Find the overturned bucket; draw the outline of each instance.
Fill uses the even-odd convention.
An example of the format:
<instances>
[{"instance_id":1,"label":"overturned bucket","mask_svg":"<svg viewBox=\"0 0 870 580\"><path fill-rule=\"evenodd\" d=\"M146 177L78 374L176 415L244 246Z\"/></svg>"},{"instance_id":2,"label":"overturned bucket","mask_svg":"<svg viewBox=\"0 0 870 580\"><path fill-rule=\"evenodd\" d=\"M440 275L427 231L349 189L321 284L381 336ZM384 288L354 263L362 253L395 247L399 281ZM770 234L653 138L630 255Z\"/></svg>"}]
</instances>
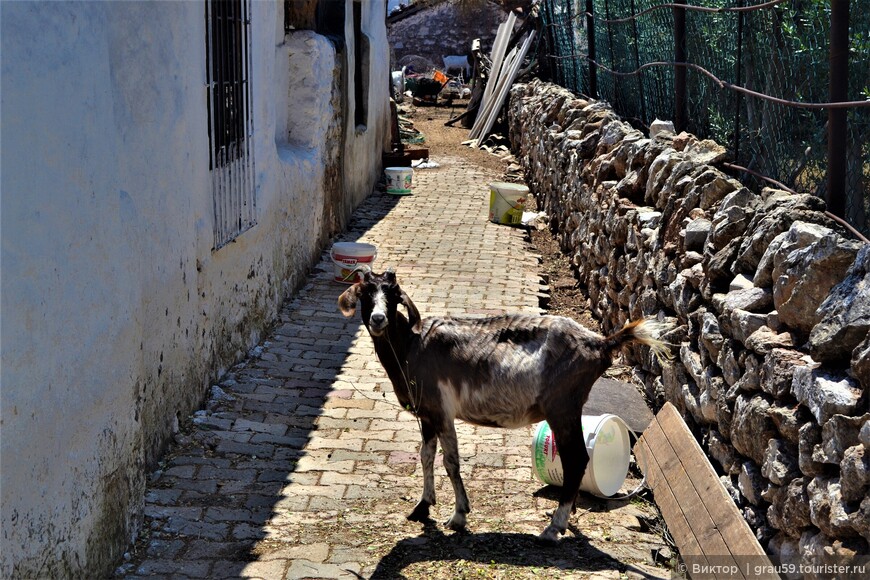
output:
<instances>
[{"instance_id":1,"label":"overturned bucket","mask_svg":"<svg viewBox=\"0 0 870 580\"><path fill-rule=\"evenodd\" d=\"M620 490L627 476L630 459L630 444L628 428L622 419L612 414L581 417L583 437L589 457L589 462L579 488L594 495L605 497L610 497ZM562 464L554 437L547 422L541 422L536 429L533 439L532 460L533 474L541 481L546 484L561 486L564 481Z\"/></svg>"},{"instance_id":2,"label":"overturned bucket","mask_svg":"<svg viewBox=\"0 0 870 580\"><path fill-rule=\"evenodd\" d=\"M503 182L492 182L490 186L489 220L495 223L510 225L521 225L525 200L529 194L529 187L520 184Z\"/></svg>"},{"instance_id":3,"label":"overturned bucket","mask_svg":"<svg viewBox=\"0 0 870 580\"><path fill-rule=\"evenodd\" d=\"M387 193L395 195L409 195L413 186L413 169L409 167L389 167L384 169L386 181L386 189Z\"/></svg>"},{"instance_id":4,"label":"overturned bucket","mask_svg":"<svg viewBox=\"0 0 870 580\"><path fill-rule=\"evenodd\" d=\"M371 267L377 255L377 248L372 244L352 242L336 242L329 253L334 265L334 281L347 284L354 284L361 279L362 269Z\"/></svg>"}]
</instances>

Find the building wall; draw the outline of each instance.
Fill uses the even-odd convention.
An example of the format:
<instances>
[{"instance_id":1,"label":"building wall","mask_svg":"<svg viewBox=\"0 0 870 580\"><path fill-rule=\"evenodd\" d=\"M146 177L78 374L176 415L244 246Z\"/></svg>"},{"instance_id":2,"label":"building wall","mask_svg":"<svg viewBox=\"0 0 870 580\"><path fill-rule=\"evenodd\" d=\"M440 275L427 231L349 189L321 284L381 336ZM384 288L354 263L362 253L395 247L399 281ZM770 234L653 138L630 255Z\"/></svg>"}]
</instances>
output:
<instances>
[{"instance_id":1,"label":"building wall","mask_svg":"<svg viewBox=\"0 0 870 580\"><path fill-rule=\"evenodd\" d=\"M490 54L498 27L507 19L507 12L490 1L467 2L458 2L451 0L447 0L405 15L395 15L388 23L388 32L393 70L400 70L403 57L414 55L425 58L437 67L443 69L442 57L448 55L471 55L471 42L477 38L481 38L481 48L485 54Z\"/></svg>"},{"instance_id":2,"label":"building wall","mask_svg":"<svg viewBox=\"0 0 870 580\"><path fill-rule=\"evenodd\" d=\"M138 529L145 480L179 423L201 402L212 380L247 353L275 318L281 303L299 286L333 232L324 219L340 203L344 215L370 191L380 171L380 155L388 125L386 72L372 67L369 124L366 134L324 138L342 119L336 71L345 66L329 41L310 32L284 35L282 2L253 2L252 88L258 224L221 249L213 252L213 216L206 100L206 25L203 2L158 2L4 3L0 4L2 32L2 341L0 488L2 495L1 577L102 576L113 568ZM365 3L375 58L385 62L387 52L381 4ZM340 157L338 147L357 168L350 183L328 178L324 159ZM325 195L326 184L343 189L340 197Z\"/></svg>"},{"instance_id":3,"label":"building wall","mask_svg":"<svg viewBox=\"0 0 870 580\"><path fill-rule=\"evenodd\" d=\"M381 154L391 150L389 120L389 91L390 73L388 55L389 51L385 23L385 3L364 0L359 2L361 11L361 31L366 35L369 51L364 67L367 73L363 81L368 83L366 89L367 117L365 125L357 125L354 93L356 89L355 69L356 59L364 56L357 55L353 41L346 45L345 75L345 132L346 137L343 160L345 188L348 196L345 200L343 221L348 218L353 207L357 206L370 192L371 186L381 175ZM353 1L348 0L346 11L345 38L354 38Z\"/></svg>"}]
</instances>

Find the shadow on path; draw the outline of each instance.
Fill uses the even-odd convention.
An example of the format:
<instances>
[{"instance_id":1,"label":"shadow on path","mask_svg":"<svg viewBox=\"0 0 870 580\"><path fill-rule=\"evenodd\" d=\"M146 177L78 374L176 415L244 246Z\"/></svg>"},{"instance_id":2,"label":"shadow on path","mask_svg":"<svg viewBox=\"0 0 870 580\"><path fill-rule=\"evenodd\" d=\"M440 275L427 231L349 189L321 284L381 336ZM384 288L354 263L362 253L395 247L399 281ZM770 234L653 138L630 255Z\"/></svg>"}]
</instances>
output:
<instances>
[{"instance_id":1,"label":"shadow on path","mask_svg":"<svg viewBox=\"0 0 870 580\"><path fill-rule=\"evenodd\" d=\"M584 536L574 528L555 545L542 544L536 536L528 534L491 532L481 533L443 533L433 521L425 525L424 531L420 536L399 541L379 562L371 578L384 580L405 578L403 571L414 565L413 577L425 577L428 565L435 564L443 576L445 564L452 561L470 561L490 566L496 570L503 565L528 568L530 573L535 573L537 567L551 569L594 571L617 569L621 571L633 569L592 546Z\"/></svg>"}]
</instances>

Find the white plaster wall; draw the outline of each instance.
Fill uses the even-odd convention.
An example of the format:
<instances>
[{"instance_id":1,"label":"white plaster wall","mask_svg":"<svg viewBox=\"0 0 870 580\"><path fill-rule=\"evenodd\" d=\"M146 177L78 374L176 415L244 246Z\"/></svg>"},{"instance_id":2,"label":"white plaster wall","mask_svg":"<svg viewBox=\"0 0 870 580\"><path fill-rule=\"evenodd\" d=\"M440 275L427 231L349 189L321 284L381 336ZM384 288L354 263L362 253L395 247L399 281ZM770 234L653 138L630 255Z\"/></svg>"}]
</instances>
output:
<instances>
[{"instance_id":1,"label":"white plaster wall","mask_svg":"<svg viewBox=\"0 0 870 580\"><path fill-rule=\"evenodd\" d=\"M364 0L362 4L361 29L369 38L371 48L368 98L368 122L363 130L355 125L354 76L356 54L353 42L349 42L346 51L346 66L347 90L345 94L345 107L346 138L344 162L344 173L348 202L355 207L369 194L372 184L378 179L382 170L381 154L390 150L389 111L389 46L386 34L385 19L385 4L377 0ZM353 39L352 0L347 0L345 38Z\"/></svg>"},{"instance_id":2,"label":"white plaster wall","mask_svg":"<svg viewBox=\"0 0 870 580\"><path fill-rule=\"evenodd\" d=\"M288 129L301 95L329 93L334 49L320 37L284 40L281 2L253 2L253 86L258 225L215 253L208 148L203 2L176 2L0 2L2 77L0 205L2 332L0 339L0 493L2 524L0 576L57 577L103 574L117 564L140 516L145 474L164 448L175 420L195 410L211 381L255 343L323 248L323 146L316 137L323 121L336 112L314 98L303 112L310 120L308 140L291 140ZM348 138L345 151L353 160L353 206L366 195L380 172L380 154L387 127L385 71L372 86L370 109L374 120L365 135ZM366 2L366 22L386 51L382 2ZM307 84L289 89L306 59L311 61ZM298 41L308 51L291 67L291 52Z\"/></svg>"}]
</instances>

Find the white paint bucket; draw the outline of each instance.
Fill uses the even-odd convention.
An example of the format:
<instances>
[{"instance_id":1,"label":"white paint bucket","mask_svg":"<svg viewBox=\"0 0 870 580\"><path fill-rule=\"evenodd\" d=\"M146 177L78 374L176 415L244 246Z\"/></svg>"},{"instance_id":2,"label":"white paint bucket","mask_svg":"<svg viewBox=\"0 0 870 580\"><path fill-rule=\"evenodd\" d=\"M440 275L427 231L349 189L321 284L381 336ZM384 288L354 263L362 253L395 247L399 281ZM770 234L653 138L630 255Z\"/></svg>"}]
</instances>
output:
<instances>
[{"instance_id":1,"label":"white paint bucket","mask_svg":"<svg viewBox=\"0 0 870 580\"><path fill-rule=\"evenodd\" d=\"M330 255L334 265L334 281L347 284L353 284L361 279L361 267L368 265L369 269L377 256L377 250L374 245L365 243L347 242L338 242L333 245Z\"/></svg>"},{"instance_id":2,"label":"white paint bucket","mask_svg":"<svg viewBox=\"0 0 870 580\"><path fill-rule=\"evenodd\" d=\"M386 191L391 194L398 195L405 195L410 194L413 186L413 169L409 167L389 167L384 169L386 180Z\"/></svg>"},{"instance_id":3,"label":"white paint bucket","mask_svg":"<svg viewBox=\"0 0 870 580\"><path fill-rule=\"evenodd\" d=\"M499 182L490 183L489 220L495 223L510 225L519 225L522 221L524 203L529 194L529 190L527 186L515 183Z\"/></svg>"},{"instance_id":4,"label":"white paint bucket","mask_svg":"<svg viewBox=\"0 0 870 580\"><path fill-rule=\"evenodd\" d=\"M602 497L609 497L615 494L622 486L627 475L630 459L630 444L628 428L622 419L612 413L593 416L582 416L582 430L589 460L580 488L594 495ZM547 422L541 422L536 429L533 439L532 460L533 474L541 481L546 484L561 486L564 481L562 464L554 437Z\"/></svg>"}]
</instances>

